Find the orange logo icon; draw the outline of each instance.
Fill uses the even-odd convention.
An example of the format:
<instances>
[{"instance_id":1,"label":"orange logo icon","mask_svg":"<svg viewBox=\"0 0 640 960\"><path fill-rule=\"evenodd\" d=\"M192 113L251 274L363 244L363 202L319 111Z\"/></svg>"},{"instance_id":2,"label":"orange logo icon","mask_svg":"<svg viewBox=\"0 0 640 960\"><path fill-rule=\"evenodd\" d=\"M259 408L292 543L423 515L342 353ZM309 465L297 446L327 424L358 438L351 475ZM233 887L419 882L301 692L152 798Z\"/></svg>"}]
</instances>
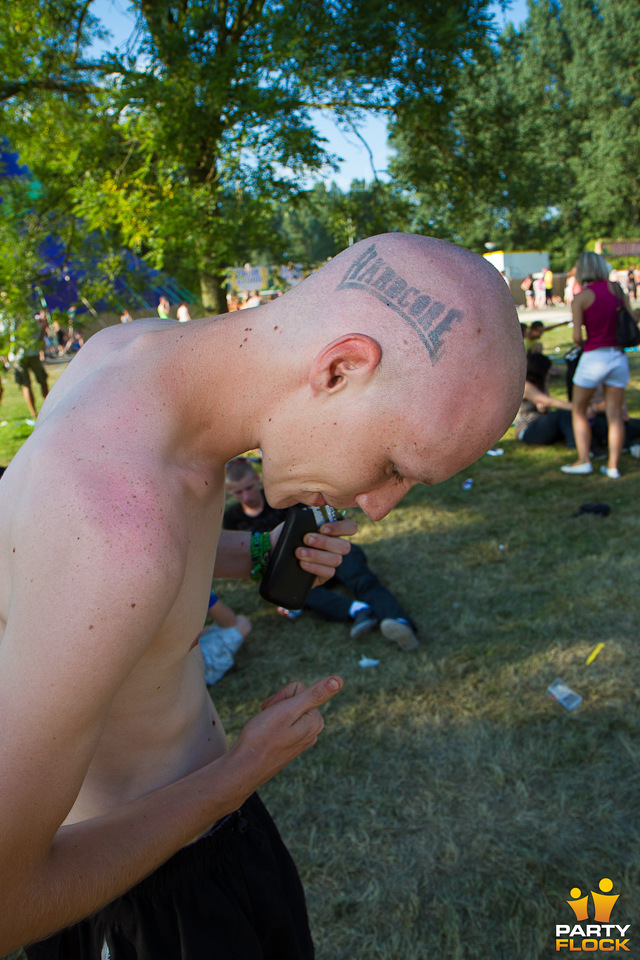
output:
<instances>
[{"instance_id":1,"label":"orange logo icon","mask_svg":"<svg viewBox=\"0 0 640 960\"><path fill-rule=\"evenodd\" d=\"M608 895L613 887L613 881L608 878L602 878L599 883L600 894L591 890L591 895L595 907L594 922L599 923L608 923L614 906L620 895ZM588 920L589 916L587 911L588 895L581 897L581 890L576 887L571 890L570 895L575 899L566 901L574 912L577 921Z\"/></svg>"}]
</instances>

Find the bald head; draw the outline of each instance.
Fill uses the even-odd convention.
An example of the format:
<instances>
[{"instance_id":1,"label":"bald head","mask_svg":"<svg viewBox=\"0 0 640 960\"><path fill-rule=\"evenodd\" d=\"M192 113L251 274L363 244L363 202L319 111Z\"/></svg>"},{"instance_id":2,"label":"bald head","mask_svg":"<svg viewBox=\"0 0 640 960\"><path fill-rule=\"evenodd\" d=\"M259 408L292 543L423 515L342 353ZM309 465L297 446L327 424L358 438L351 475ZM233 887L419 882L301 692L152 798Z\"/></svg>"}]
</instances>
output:
<instances>
[{"instance_id":1,"label":"bald head","mask_svg":"<svg viewBox=\"0 0 640 960\"><path fill-rule=\"evenodd\" d=\"M393 311L395 321L409 328L417 335L432 363L437 363L446 351L446 343L455 333L455 328L465 320L465 313L446 292L447 280L464 279L464 273L478 268L476 264L468 259L467 252L442 242L422 237L391 235L366 240L338 259L346 261L336 287L337 291L355 291L366 298L373 297L388 311Z\"/></svg>"},{"instance_id":2,"label":"bald head","mask_svg":"<svg viewBox=\"0 0 640 960\"><path fill-rule=\"evenodd\" d=\"M353 431L356 423L389 452L388 462L396 464L400 444L411 452L408 477L439 483L482 455L509 428L522 397L525 371L525 353L517 313L509 291L498 271L481 257L441 240L406 234L385 234L365 240L344 251L278 301L279 322L273 330L286 335L280 343L299 358L301 376L310 384L314 423L313 436L320 445L334 444L342 427L354 446ZM295 407L301 424L311 406L303 402L304 387ZM330 406L325 401L329 394L343 396Z\"/></svg>"},{"instance_id":3,"label":"bald head","mask_svg":"<svg viewBox=\"0 0 640 960\"><path fill-rule=\"evenodd\" d=\"M345 250L283 299L305 321L306 335L318 333L321 340L329 335L359 331L381 338L387 362L392 346L404 364L405 379L417 364L423 377L436 384L444 378L463 379L469 388L480 379L502 386L502 393L494 398L504 409L505 430L521 399L524 380L524 350L516 309L509 291L498 271L485 259L462 248L434 238L396 233L372 237Z\"/></svg>"}]
</instances>

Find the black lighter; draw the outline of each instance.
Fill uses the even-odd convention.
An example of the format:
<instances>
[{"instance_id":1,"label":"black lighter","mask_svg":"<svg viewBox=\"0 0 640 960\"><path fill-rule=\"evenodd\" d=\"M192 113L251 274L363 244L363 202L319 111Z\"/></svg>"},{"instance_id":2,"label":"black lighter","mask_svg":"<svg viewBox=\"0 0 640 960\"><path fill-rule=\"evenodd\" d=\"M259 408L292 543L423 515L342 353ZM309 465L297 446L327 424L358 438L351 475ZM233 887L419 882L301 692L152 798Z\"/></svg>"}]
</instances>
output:
<instances>
[{"instance_id":1,"label":"black lighter","mask_svg":"<svg viewBox=\"0 0 640 960\"><path fill-rule=\"evenodd\" d=\"M272 603L290 610L298 610L303 607L314 580L314 574L304 571L300 566L294 550L303 545L303 538L305 534L316 531L323 523L343 519L343 513L329 506L313 507L298 505L289 511L275 548L270 557L260 588L260 593L262 597Z\"/></svg>"}]
</instances>

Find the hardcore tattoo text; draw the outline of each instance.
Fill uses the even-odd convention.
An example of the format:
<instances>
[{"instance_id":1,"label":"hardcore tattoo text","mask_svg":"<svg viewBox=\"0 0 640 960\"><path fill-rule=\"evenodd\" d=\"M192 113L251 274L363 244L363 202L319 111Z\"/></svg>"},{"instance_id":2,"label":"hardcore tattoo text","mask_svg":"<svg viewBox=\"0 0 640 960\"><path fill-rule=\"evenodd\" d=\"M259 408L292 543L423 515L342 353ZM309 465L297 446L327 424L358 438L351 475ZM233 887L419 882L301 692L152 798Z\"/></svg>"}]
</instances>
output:
<instances>
[{"instance_id":1,"label":"hardcore tattoo text","mask_svg":"<svg viewBox=\"0 0 640 960\"><path fill-rule=\"evenodd\" d=\"M372 243L350 267L338 285L337 290L348 288L364 290L372 294L399 315L411 326L421 339L435 364L443 353L443 338L454 322L459 322L464 316L463 311L453 308L447 309L444 304L423 293L417 288L410 285L377 254L376 247Z\"/></svg>"}]
</instances>

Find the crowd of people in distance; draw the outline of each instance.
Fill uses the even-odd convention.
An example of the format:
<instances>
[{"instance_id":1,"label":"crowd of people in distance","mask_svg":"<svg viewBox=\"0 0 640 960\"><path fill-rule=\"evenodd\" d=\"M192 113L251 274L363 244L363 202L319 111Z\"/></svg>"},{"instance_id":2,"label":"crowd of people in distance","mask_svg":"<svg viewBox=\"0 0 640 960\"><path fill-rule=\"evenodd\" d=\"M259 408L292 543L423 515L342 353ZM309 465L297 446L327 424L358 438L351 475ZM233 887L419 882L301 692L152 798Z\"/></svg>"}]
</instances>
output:
<instances>
[{"instance_id":1,"label":"crowd of people in distance","mask_svg":"<svg viewBox=\"0 0 640 960\"><path fill-rule=\"evenodd\" d=\"M623 449L630 449L635 456L640 452L640 420L629 418L625 403L625 388L629 380L629 363L625 352L616 342L617 309L622 301L631 310L628 290L637 290L629 278L635 271L628 271L626 289L611 277L608 265L602 256L593 252L581 254L576 270L576 281L580 291L572 298L573 348L567 356L567 400L551 396L548 384L552 363L542 352L541 337L546 327L539 321L521 326L527 351L526 379L523 399L514 423L516 437L523 442L533 444L553 444L562 441L569 449L577 448L577 461L560 468L564 474L587 475L593 473L592 454L607 450L607 463L600 471L611 480L620 478L619 460Z\"/></svg>"},{"instance_id":2,"label":"crowd of people in distance","mask_svg":"<svg viewBox=\"0 0 640 960\"><path fill-rule=\"evenodd\" d=\"M542 309L562 303L562 299L553 295L553 284L554 278L553 273L549 267L538 272L528 274L522 282L521 287L525 295L525 307L532 309Z\"/></svg>"},{"instance_id":3,"label":"crowd of people in distance","mask_svg":"<svg viewBox=\"0 0 640 960\"><path fill-rule=\"evenodd\" d=\"M521 283L520 287L525 295L525 309L540 310L555 306L571 306L575 297L582 291L582 285L577 277L577 265L569 271L566 277L564 289L562 296L553 293L554 277L552 270L548 267L540 271L528 274ZM607 268L607 277L613 283L619 284L625 294L635 301L637 294L637 289L640 284L640 268L633 266L627 269L616 270Z\"/></svg>"},{"instance_id":4,"label":"crowd of people in distance","mask_svg":"<svg viewBox=\"0 0 640 960\"><path fill-rule=\"evenodd\" d=\"M273 290L260 292L256 290L231 292L226 295L227 309L229 313L239 310L253 308L272 301L282 295L280 291ZM167 296L163 294L159 298L156 310L158 316L162 319L173 319L172 311L173 306ZM190 313L188 305L184 300L177 304L175 311L175 319L179 322L186 322L192 319ZM120 316L120 323L128 323L134 319L129 310L124 308Z\"/></svg>"},{"instance_id":5,"label":"crowd of people in distance","mask_svg":"<svg viewBox=\"0 0 640 960\"><path fill-rule=\"evenodd\" d=\"M70 319L65 329L57 320L51 320L47 312L42 310L36 319L41 327L45 359L54 359L75 354L84 345L84 339L81 333L74 329L73 319Z\"/></svg>"},{"instance_id":6,"label":"crowd of people in distance","mask_svg":"<svg viewBox=\"0 0 640 960\"><path fill-rule=\"evenodd\" d=\"M229 312L256 307L272 301L282 295L280 291L267 291L261 293L255 289L250 291L241 291L237 293L231 293L227 295L227 306Z\"/></svg>"},{"instance_id":7,"label":"crowd of people in distance","mask_svg":"<svg viewBox=\"0 0 640 960\"><path fill-rule=\"evenodd\" d=\"M47 372L44 365L45 361L58 361L71 358L84 345L84 339L81 333L73 328L75 311L70 310L66 329L56 320L52 320L49 310L41 309L29 322L20 324L19 338L10 339L9 350L6 355L0 356L0 363L6 372L13 372L15 383L21 390L29 415L26 423L34 425L37 415L36 402L33 390L32 377L37 381L44 402L49 392ZM4 391L0 382L0 400Z\"/></svg>"}]
</instances>

